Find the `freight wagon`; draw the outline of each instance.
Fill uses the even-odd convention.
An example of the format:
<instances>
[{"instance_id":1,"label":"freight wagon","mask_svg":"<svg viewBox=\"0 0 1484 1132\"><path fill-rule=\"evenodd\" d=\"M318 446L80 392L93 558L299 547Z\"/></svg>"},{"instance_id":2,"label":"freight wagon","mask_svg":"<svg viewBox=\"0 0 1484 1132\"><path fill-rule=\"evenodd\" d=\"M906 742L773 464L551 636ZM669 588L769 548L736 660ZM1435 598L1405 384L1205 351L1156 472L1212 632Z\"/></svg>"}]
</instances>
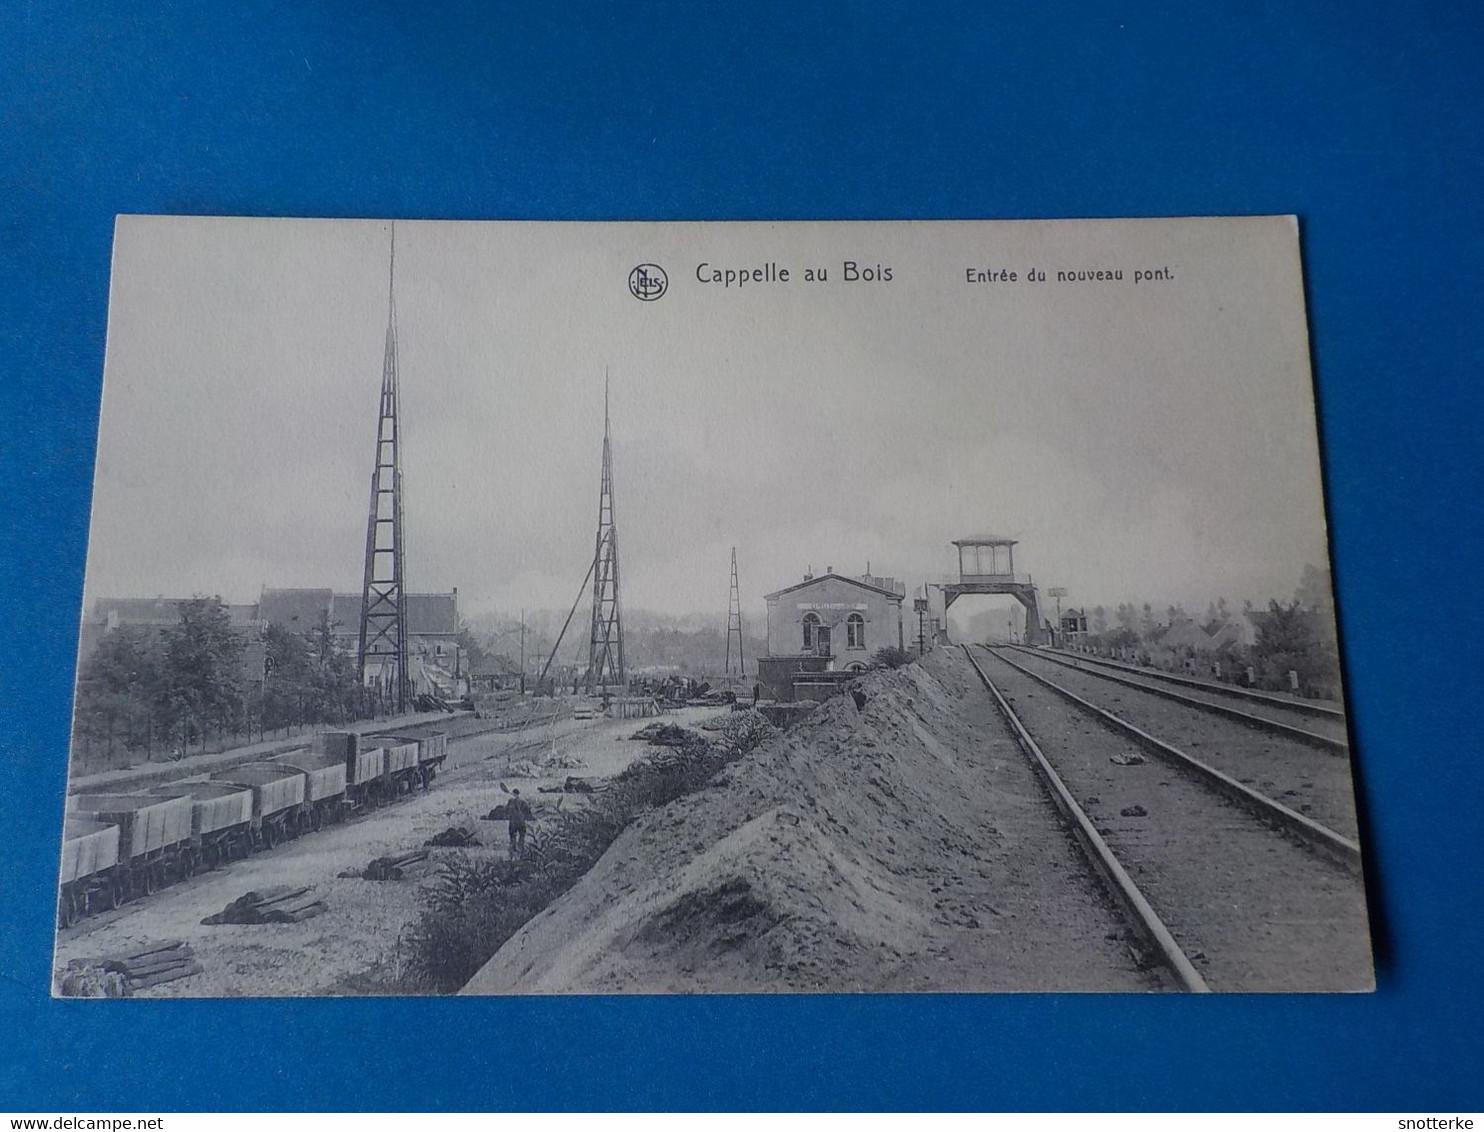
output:
<instances>
[{"instance_id":1,"label":"freight wagon","mask_svg":"<svg viewBox=\"0 0 1484 1132\"><path fill-rule=\"evenodd\" d=\"M268 849L299 834L299 814L305 799L305 778L302 772L269 762L243 764L213 775L212 781L231 783L251 790L253 802L251 827L254 838L262 848Z\"/></svg>"},{"instance_id":2,"label":"freight wagon","mask_svg":"<svg viewBox=\"0 0 1484 1132\"><path fill-rule=\"evenodd\" d=\"M100 795L72 795L68 803L72 815L115 825L119 828L119 860L116 866L124 900L139 895L149 895L178 875L183 852L191 847L193 810L190 797L143 794Z\"/></svg>"},{"instance_id":3,"label":"freight wagon","mask_svg":"<svg viewBox=\"0 0 1484 1132\"><path fill-rule=\"evenodd\" d=\"M384 739L414 742L417 747L418 780L425 789L430 785L447 756L447 733L430 728L411 728L394 732L386 732L373 737L378 740Z\"/></svg>"},{"instance_id":4,"label":"freight wagon","mask_svg":"<svg viewBox=\"0 0 1484 1132\"><path fill-rule=\"evenodd\" d=\"M315 737L315 751L342 761L346 769L346 799L350 809L373 809L378 806L384 793L385 763L385 750L379 747L362 747L359 736L353 731L319 732Z\"/></svg>"},{"instance_id":5,"label":"freight wagon","mask_svg":"<svg viewBox=\"0 0 1484 1132\"><path fill-rule=\"evenodd\" d=\"M189 875L202 867L213 868L230 861L233 856L245 856L254 848L252 835L253 793L247 786L211 781L180 781L151 787L148 793L189 797L192 805L192 841L182 864L182 873Z\"/></svg>"},{"instance_id":6,"label":"freight wagon","mask_svg":"<svg viewBox=\"0 0 1484 1132\"><path fill-rule=\"evenodd\" d=\"M381 749L384 753L383 774L379 792L388 799L400 793L409 792L423 780L418 763L418 745L416 741L377 735L368 737L365 741L365 746L370 749Z\"/></svg>"},{"instance_id":7,"label":"freight wagon","mask_svg":"<svg viewBox=\"0 0 1484 1132\"><path fill-rule=\"evenodd\" d=\"M119 872L120 829L117 825L80 817L69 816L65 818L58 913L59 923L64 927L71 926L79 917L99 908L115 908L123 897L122 882Z\"/></svg>"},{"instance_id":8,"label":"freight wagon","mask_svg":"<svg viewBox=\"0 0 1484 1132\"><path fill-rule=\"evenodd\" d=\"M345 760L329 754L318 754L305 747L276 757L269 762L303 775L305 780L304 801L299 817L301 830L304 826L317 831L325 824L341 821L347 807L347 768Z\"/></svg>"}]
</instances>

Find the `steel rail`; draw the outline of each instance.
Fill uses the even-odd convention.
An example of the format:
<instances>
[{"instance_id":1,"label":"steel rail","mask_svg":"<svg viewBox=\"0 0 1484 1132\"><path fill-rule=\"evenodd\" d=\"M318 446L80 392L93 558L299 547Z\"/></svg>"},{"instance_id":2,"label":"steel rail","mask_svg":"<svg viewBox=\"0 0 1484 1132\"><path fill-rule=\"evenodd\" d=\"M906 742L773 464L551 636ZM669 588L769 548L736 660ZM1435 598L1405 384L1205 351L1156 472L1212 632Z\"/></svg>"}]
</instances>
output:
<instances>
[{"instance_id":1,"label":"steel rail","mask_svg":"<svg viewBox=\"0 0 1484 1132\"><path fill-rule=\"evenodd\" d=\"M1250 702L1265 704L1323 718L1345 720L1346 714L1343 709L1313 702L1286 698L1282 696L1196 678L1081 653L1073 653L1067 655L1078 662L1124 672L1160 681L1184 686ZM1025 648L1021 646L1013 646L1038 655L1055 656L1058 650Z\"/></svg>"},{"instance_id":2,"label":"steel rail","mask_svg":"<svg viewBox=\"0 0 1484 1132\"><path fill-rule=\"evenodd\" d=\"M1058 811L1068 820L1087 857L1102 876L1114 897L1123 905L1162 964L1168 968L1183 989L1195 993L1210 993L1211 989L1183 951L1155 910L1122 865L1017 715L965 645L964 654L994 699L1001 714L1010 726L1023 750L1027 753Z\"/></svg>"},{"instance_id":3,"label":"steel rail","mask_svg":"<svg viewBox=\"0 0 1484 1132\"><path fill-rule=\"evenodd\" d=\"M1051 680L986 647L981 646L1002 662L1062 696L1115 729L1131 736L1148 750L1171 762L1178 768L1193 772L1209 786L1223 793L1255 815L1295 835L1340 865L1357 872L1361 869L1361 849L1357 842L1251 788L1173 745L1157 738L1118 716L1086 700Z\"/></svg>"},{"instance_id":4,"label":"steel rail","mask_svg":"<svg viewBox=\"0 0 1484 1132\"><path fill-rule=\"evenodd\" d=\"M1344 755L1349 753L1348 740L1325 735L1263 716L1255 715L1237 708L1186 695L1170 689L1158 687L1108 671L1085 667L1073 660L1056 656L1045 650L1029 649L1022 646L1008 646L1067 668L1142 691L1239 722L1253 728L1279 734L1333 753Z\"/></svg>"}]
</instances>

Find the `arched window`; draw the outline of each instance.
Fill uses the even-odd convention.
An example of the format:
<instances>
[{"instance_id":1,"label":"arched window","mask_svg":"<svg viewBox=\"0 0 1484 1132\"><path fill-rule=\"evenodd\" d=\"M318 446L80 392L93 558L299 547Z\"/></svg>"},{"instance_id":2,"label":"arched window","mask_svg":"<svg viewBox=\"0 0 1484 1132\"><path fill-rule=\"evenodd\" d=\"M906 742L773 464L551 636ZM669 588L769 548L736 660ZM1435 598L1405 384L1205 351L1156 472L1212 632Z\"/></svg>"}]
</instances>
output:
<instances>
[{"instance_id":1,"label":"arched window","mask_svg":"<svg viewBox=\"0 0 1484 1132\"><path fill-rule=\"evenodd\" d=\"M815 646L816 631L820 624L820 619L815 613L811 612L805 615L803 619L803 650L810 653Z\"/></svg>"},{"instance_id":2,"label":"arched window","mask_svg":"<svg viewBox=\"0 0 1484 1132\"><path fill-rule=\"evenodd\" d=\"M865 648L865 620L859 613L851 613L847 621L847 646L853 648Z\"/></svg>"}]
</instances>

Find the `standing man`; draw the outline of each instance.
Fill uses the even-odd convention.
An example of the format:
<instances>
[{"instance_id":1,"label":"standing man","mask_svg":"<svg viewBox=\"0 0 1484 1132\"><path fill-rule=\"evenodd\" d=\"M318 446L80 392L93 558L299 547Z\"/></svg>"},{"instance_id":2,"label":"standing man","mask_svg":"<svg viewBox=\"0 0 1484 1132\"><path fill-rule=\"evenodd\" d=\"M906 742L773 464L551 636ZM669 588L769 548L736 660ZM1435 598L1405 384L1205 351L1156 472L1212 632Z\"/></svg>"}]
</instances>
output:
<instances>
[{"instance_id":1,"label":"standing man","mask_svg":"<svg viewBox=\"0 0 1484 1132\"><path fill-rule=\"evenodd\" d=\"M506 807L511 858L524 851L526 837L527 823L533 819L533 812L527 802L521 798L519 789L513 789L511 798Z\"/></svg>"},{"instance_id":2,"label":"standing man","mask_svg":"<svg viewBox=\"0 0 1484 1132\"><path fill-rule=\"evenodd\" d=\"M755 682L752 691L752 699L753 707L757 708L760 698L760 683Z\"/></svg>"}]
</instances>

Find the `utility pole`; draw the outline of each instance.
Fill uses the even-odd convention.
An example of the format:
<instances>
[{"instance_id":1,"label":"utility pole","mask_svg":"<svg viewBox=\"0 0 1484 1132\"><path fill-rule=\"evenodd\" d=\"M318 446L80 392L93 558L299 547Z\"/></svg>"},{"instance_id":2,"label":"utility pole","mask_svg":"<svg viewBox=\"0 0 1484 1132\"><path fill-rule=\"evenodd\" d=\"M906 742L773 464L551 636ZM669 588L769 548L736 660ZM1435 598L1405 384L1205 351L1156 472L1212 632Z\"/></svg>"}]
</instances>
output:
<instances>
[{"instance_id":1,"label":"utility pole","mask_svg":"<svg viewBox=\"0 0 1484 1132\"><path fill-rule=\"evenodd\" d=\"M929 607L929 600L927 596L927 588L924 584L922 597L914 599L914 610L917 614L919 623L918 642L918 653L921 658L925 653L925 620Z\"/></svg>"},{"instance_id":2,"label":"utility pole","mask_svg":"<svg viewBox=\"0 0 1484 1132\"><path fill-rule=\"evenodd\" d=\"M733 638L736 638L737 666L737 675L745 678L745 661L743 655L743 634L740 604L740 594L737 564L736 548L732 547L731 555L728 618L724 672L727 677L732 675L731 659Z\"/></svg>"},{"instance_id":3,"label":"utility pole","mask_svg":"<svg viewBox=\"0 0 1484 1132\"><path fill-rule=\"evenodd\" d=\"M364 688L368 669L373 669L379 685L389 681L395 711L404 712L408 703L410 676L406 613L397 344L394 292L395 228L393 224L389 268L388 313L376 451L370 483L370 498L363 580L363 596L358 651L358 679Z\"/></svg>"},{"instance_id":4,"label":"utility pole","mask_svg":"<svg viewBox=\"0 0 1484 1132\"><path fill-rule=\"evenodd\" d=\"M520 694L524 697L526 690L526 671L525 650L526 628L524 610L522 608L520 618Z\"/></svg>"},{"instance_id":5,"label":"utility pole","mask_svg":"<svg viewBox=\"0 0 1484 1132\"><path fill-rule=\"evenodd\" d=\"M1048 595L1053 597L1056 601L1057 616L1053 634L1053 645L1059 647L1062 635L1062 610L1061 599L1069 594L1069 590L1064 587L1052 587L1047 590Z\"/></svg>"}]
</instances>

